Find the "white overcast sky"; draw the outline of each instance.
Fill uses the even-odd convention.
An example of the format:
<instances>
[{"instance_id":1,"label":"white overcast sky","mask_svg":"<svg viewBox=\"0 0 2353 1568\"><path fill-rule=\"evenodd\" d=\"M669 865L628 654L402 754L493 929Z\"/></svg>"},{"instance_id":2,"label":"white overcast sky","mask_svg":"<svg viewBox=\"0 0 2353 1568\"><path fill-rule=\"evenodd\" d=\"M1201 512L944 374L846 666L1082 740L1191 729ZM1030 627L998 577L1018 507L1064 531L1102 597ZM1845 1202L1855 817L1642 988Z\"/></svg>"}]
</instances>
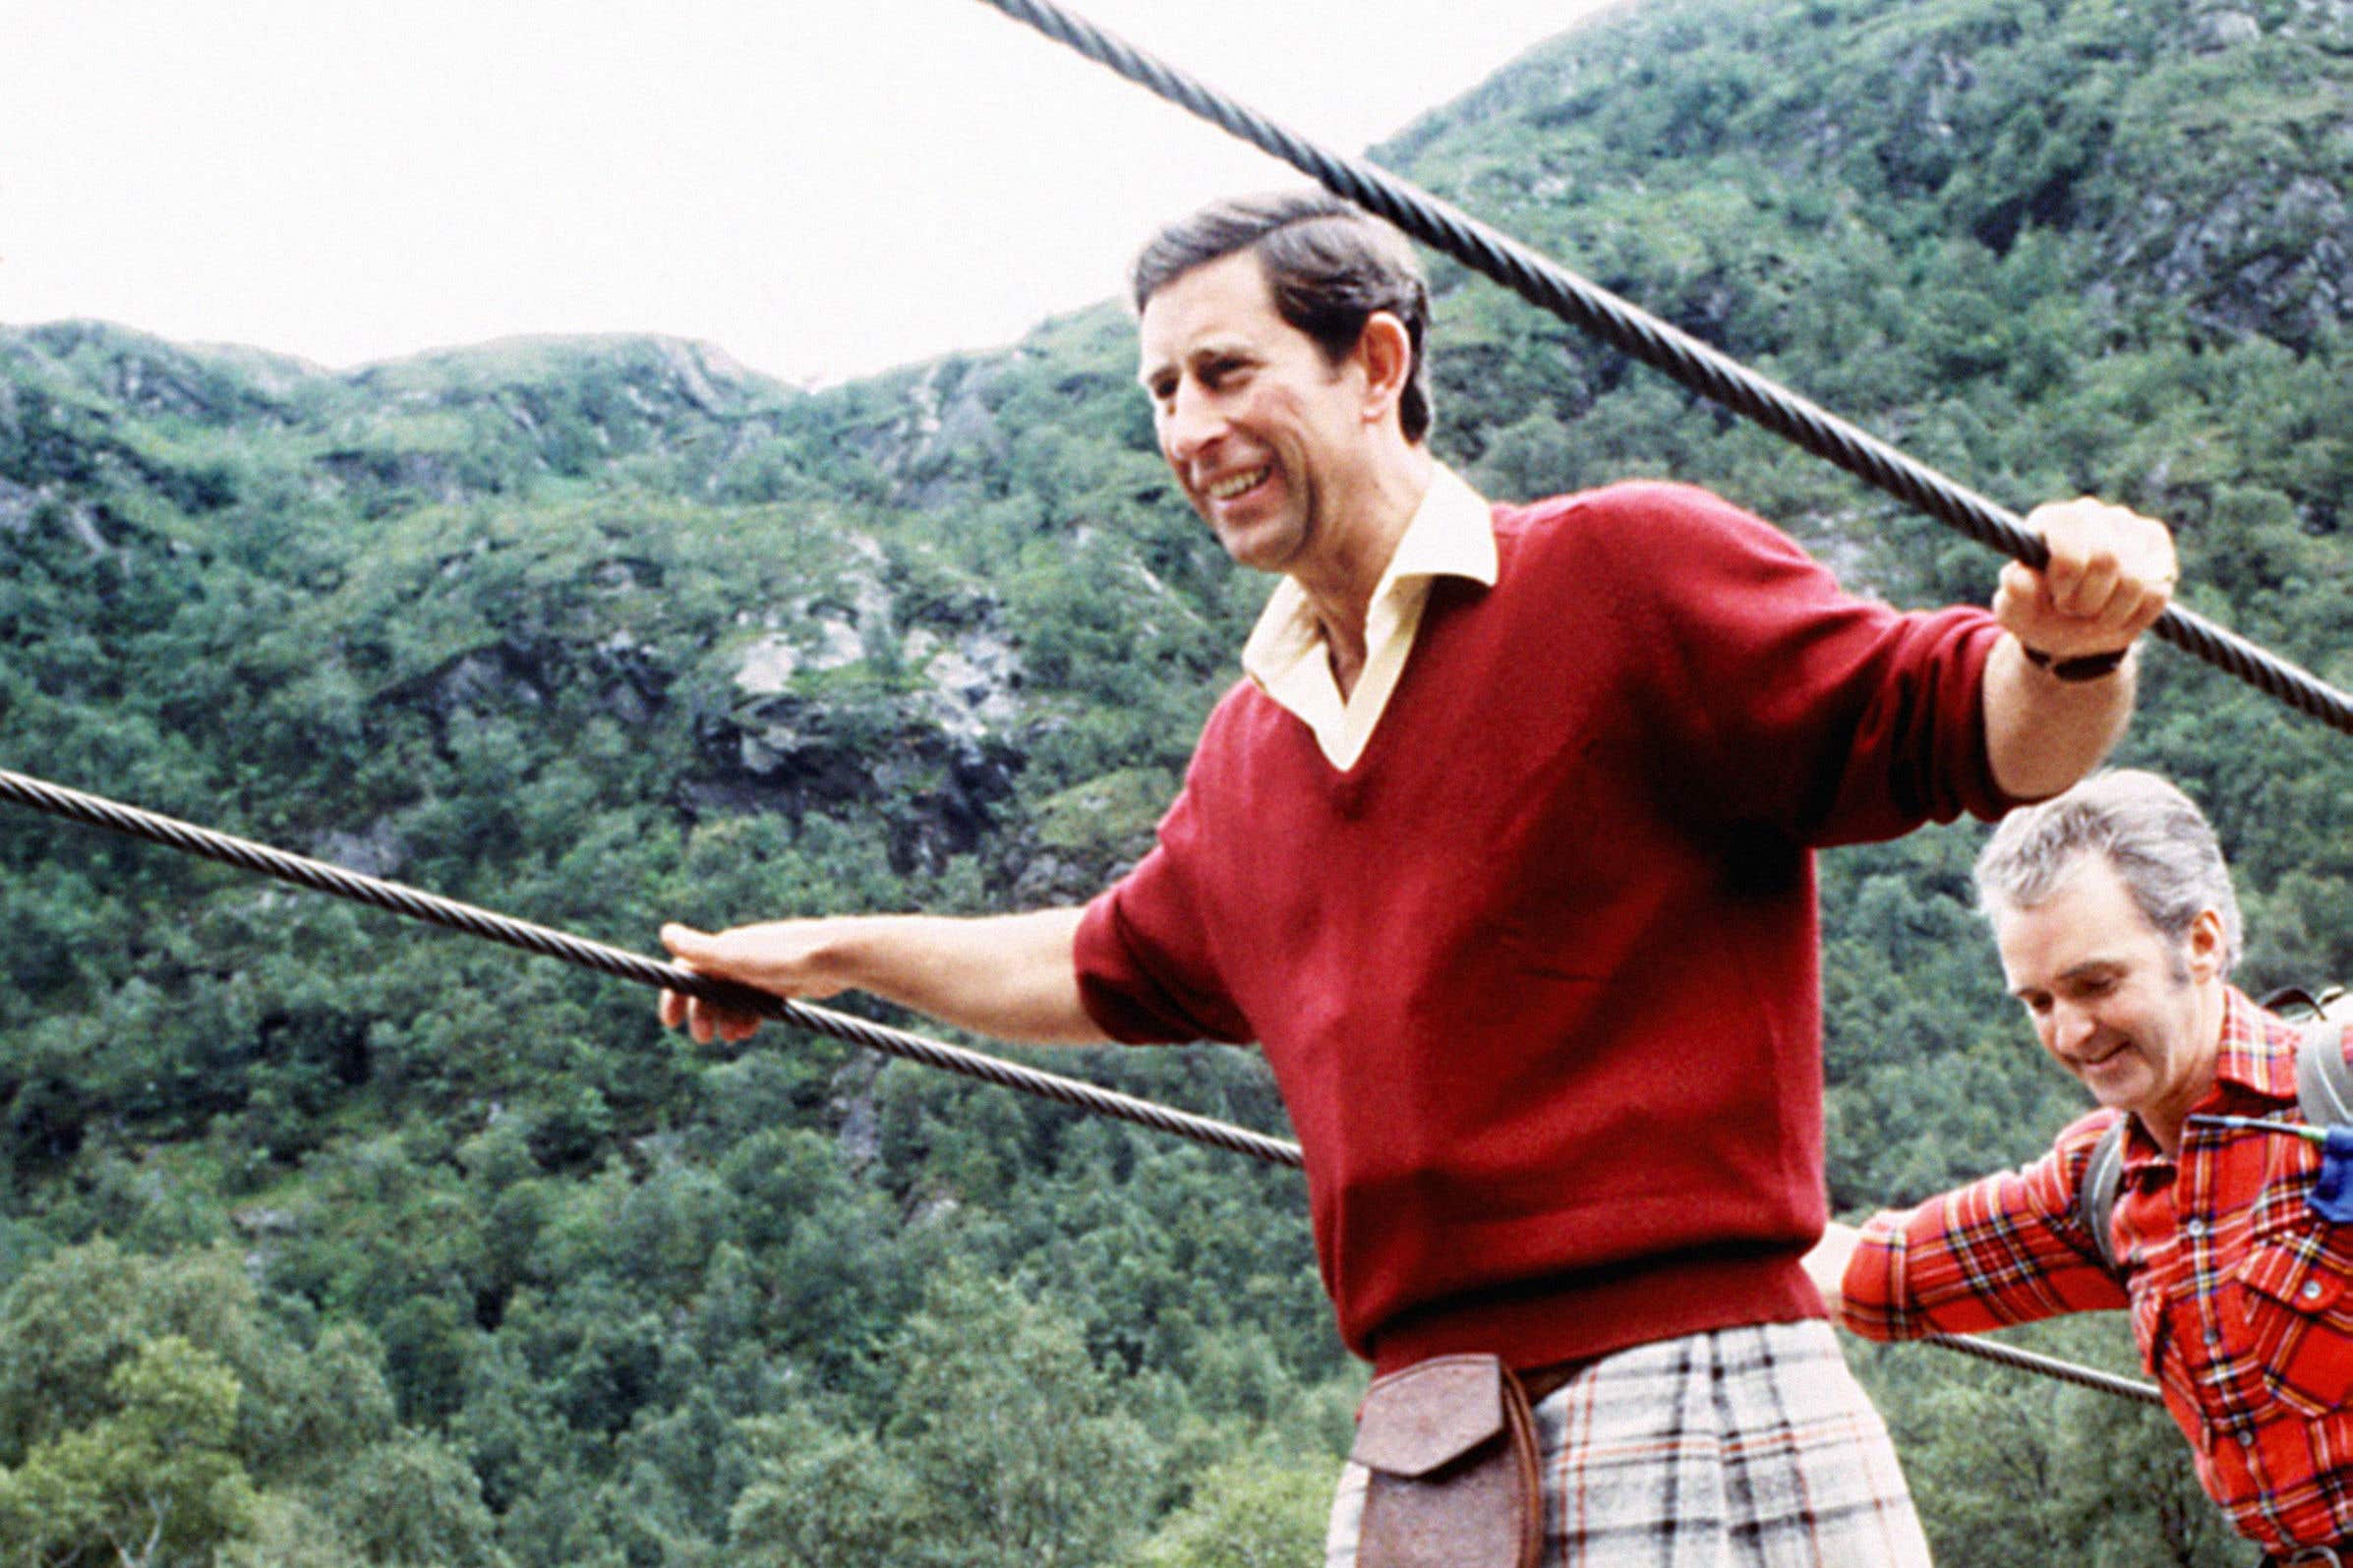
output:
<instances>
[{"instance_id":1,"label":"white overcast sky","mask_svg":"<svg viewBox=\"0 0 2353 1568\"><path fill-rule=\"evenodd\" d=\"M338 366L523 332L655 331L708 340L769 375L814 382L1013 339L1043 317L1115 296L1128 256L1151 226L1220 193L1299 182L1287 168L974 0L0 0L0 323L99 317L182 340L248 343ZM1589 0L1080 0L1079 12L1329 147L1357 153L1596 8Z\"/></svg>"}]
</instances>

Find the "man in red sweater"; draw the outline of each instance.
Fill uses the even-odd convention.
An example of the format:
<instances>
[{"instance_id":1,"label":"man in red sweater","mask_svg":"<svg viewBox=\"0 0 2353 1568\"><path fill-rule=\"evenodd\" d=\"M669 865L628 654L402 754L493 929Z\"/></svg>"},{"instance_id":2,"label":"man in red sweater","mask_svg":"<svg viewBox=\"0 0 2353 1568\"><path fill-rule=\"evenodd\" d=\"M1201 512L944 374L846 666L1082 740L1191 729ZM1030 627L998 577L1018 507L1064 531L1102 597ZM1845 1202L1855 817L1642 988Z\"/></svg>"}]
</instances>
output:
<instances>
[{"instance_id":1,"label":"man in red sweater","mask_svg":"<svg viewBox=\"0 0 2353 1568\"><path fill-rule=\"evenodd\" d=\"M1141 377L1173 474L1233 559L1280 579L1148 856L1088 906L971 920L891 914L663 932L674 955L698 969L801 999L856 987L980 1033L1037 1042L1257 1040L1271 1062L1305 1152L1318 1254L1345 1342L1382 1374L1332 1519L1334 1564L1429 1562L1400 1533L1389 1397L1416 1369L1498 1365L1533 1397L1544 1562L1922 1564L1926 1555L1882 1427L1845 1369L1799 1261L1824 1225L1814 850L2057 792L2100 759L2130 715L2132 644L2167 603L2176 564L2162 525L2087 499L2036 511L2050 564L2004 569L1992 609L1907 615L1849 596L1781 534L1704 492L1662 483L1621 486L1520 507L1488 505L1429 453L1425 287L1402 242L1340 202L1304 194L1219 203L1162 232L1137 262ZM666 995L665 1021L735 1040L756 1019Z\"/></svg>"}]
</instances>

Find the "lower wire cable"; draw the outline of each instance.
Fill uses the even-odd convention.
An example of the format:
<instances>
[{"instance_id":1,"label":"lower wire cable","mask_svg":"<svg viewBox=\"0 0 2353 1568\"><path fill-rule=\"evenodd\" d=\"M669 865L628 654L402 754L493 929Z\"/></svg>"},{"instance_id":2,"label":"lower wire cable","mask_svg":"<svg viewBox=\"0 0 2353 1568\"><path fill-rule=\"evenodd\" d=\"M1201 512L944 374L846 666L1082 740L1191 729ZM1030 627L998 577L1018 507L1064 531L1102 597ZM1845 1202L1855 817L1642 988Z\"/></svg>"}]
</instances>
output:
<instances>
[{"instance_id":1,"label":"lower wire cable","mask_svg":"<svg viewBox=\"0 0 2353 1568\"><path fill-rule=\"evenodd\" d=\"M676 991L907 1060L1282 1167L1303 1168L1297 1143L823 1008L704 976L678 964L619 949L7 770L0 770L0 800L147 842L649 987ZM2161 1403L2155 1387L1975 1337L1933 1335L1927 1343L2129 1399Z\"/></svg>"},{"instance_id":2,"label":"lower wire cable","mask_svg":"<svg viewBox=\"0 0 2353 1568\"><path fill-rule=\"evenodd\" d=\"M0 797L47 813L147 841L299 886L659 989L676 991L901 1058L1271 1163L1298 1168L1302 1163L1299 1146L1235 1126L837 1012L711 978L669 960L657 959L56 784L0 769Z\"/></svg>"},{"instance_id":3,"label":"lower wire cable","mask_svg":"<svg viewBox=\"0 0 2353 1568\"><path fill-rule=\"evenodd\" d=\"M1975 1336L1941 1334L1921 1335L1920 1342L2118 1397L2159 1407L2164 1402L2161 1390L2153 1384L2114 1374Z\"/></svg>"}]
</instances>

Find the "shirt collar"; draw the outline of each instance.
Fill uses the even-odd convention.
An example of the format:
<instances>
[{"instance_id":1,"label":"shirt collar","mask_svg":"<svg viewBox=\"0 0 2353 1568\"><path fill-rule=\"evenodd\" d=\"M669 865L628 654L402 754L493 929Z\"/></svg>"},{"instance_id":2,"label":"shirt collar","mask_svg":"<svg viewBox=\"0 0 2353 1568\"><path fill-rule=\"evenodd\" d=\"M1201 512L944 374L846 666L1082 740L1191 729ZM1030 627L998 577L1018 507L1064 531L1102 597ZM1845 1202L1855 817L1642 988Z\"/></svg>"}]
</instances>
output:
<instances>
[{"instance_id":1,"label":"shirt collar","mask_svg":"<svg viewBox=\"0 0 2353 1568\"><path fill-rule=\"evenodd\" d=\"M1432 578L1454 575L1493 587L1500 573L1490 503L1445 465L1436 464L1431 482L1374 591L1371 614L1378 619L1401 589L1424 590ZM1241 654L1244 670L1264 688L1324 645L1323 633L1305 592L1287 575L1278 582Z\"/></svg>"},{"instance_id":2,"label":"shirt collar","mask_svg":"<svg viewBox=\"0 0 2353 1568\"><path fill-rule=\"evenodd\" d=\"M2302 1033L2297 1027L2264 1011L2235 987L2226 987L2224 1016L2216 1066L2217 1080L2273 1100L2293 1102L2297 1099L2295 1053Z\"/></svg>"},{"instance_id":3,"label":"shirt collar","mask_svg":"<svg viewBox=\"0 0 2353 1568\"><path fill-rule=\"evenodd\" d=\"M2299 1099L2294 1061L2302 1031L2264 1010L2234 986L2224 986L2225 1005L2215 1069L2215 1083L2201 1097L2194 1114L2212 1113L2269 1115L2278 1105L2294 1105ZM2137 1117L2129 1118L2125 1147L2127 1171L2168 1167L2174 1162L2160 1151ZM2248 1103L2250 1096L2269 1104Z\"/></svg>"},{"instance_id":4,"label":"shirt collar","mask_svg":"<svg viewBox=\"0 0 2353 1568\"><path fill-rule=\"evenodd\" d=\"M2193 1114L2212 1113L2268 1115L2278 1104L2294 1104L2299 1097L2295 1076L2295 1054L2301 1031L2262 1009L2235 986L2226 985L2214 1083L2200 1099ZM2125 1147L2127 1172L2169 1168L2174 1162L2160 1150L2137 1117L2129 1117ZM2249 1096L2270 1104L2249 1103Z\"/></svg>"}]
</instances>

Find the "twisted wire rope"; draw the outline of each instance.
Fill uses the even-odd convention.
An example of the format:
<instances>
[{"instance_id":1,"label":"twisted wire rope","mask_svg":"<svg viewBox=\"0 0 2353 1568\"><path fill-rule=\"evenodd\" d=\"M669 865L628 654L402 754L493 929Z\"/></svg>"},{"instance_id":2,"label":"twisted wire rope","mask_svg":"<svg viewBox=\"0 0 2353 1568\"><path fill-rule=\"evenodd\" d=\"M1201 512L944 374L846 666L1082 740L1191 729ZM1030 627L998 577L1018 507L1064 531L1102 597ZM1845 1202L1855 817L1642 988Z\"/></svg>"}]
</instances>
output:
<instances>
[{"instance_id":1,"label":"twisted wire rope","mask_svg":"<svg viewBox=\"0 0 2353 1568\"><path fill-rule=\"evenodd\" d=\"M709 977L680 965L593 941L6 770L0 770L0 799L162 845L299 886L654 988L680 992L904 1059L1271 1163L1296 1168L1303 1164L1298 1146L1249 1130L837 1012Z\"/></svg>"},{"instance_id":2,"label":"twisted wire rope","mask_svg":"<svg viewBox=\"0 0 2353 1568\"><path fill-rule=\"evenodd\" d=\"M1394 175L1322 147L1049 0L982 0L1007 15L1300 170L1328 189L1562 319L1931 517L2032 567L2044 564L2048 550L2016 513L1958 484L1836 415ZM2151 627L2156 635L2282 703L2346 733L2353 733L2353 697L2177 603Z\"/></svg>"},{"instance_id":3,"label":"twisted wire rope","mask_svg":"<svg viewBox=\"0 0 2353 1568\"><path fill-rule=\"evenodd\" d=\"M1978 1337L1938 1333L1921 1336L1922 1343L2144 1404L2162 1406L2162 1391L2153 1384L2109 1373L2039 1353Z\"/></svg>"}]
</instances>

